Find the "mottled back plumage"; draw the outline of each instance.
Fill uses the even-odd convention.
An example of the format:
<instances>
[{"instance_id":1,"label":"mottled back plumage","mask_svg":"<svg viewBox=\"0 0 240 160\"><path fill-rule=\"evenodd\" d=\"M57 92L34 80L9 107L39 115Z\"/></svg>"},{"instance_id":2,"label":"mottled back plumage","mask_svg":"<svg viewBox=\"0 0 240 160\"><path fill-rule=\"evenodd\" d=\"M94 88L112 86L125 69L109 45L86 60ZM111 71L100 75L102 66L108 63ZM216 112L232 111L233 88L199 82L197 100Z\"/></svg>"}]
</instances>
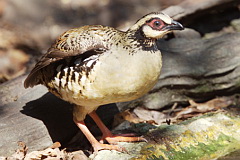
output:
<instances>
[{"instance_id":1,"label":"mottled back plumage","mask_svg":"<svg viewBox=\"0 0 240 160\"><path fill-rule=\"evenodd\" d=\"M94 26L84 26L79 28L73 29L70 30L62 34L56 41L48 50L47 52L40 60L36 65L29 75L25 81L24 85L26 88L29 87L33 87L33 86L38 84L42 84L44 82L41 82L41 77L38 75L40 70L45 67L60 60L70 57L81 55L86 54L86 52L93 52L96 50L101 49L108 50L107 46L106 41L104 41L100 38L94 35L94 34L98 35L101 36L101 34L107 34L103 31L107 28L111 30L113 29L109 27L104 27L100 25L96 25ZM96 34L96 30L97 31L99 32ZM95 36L90 36L93 35ZM87 55L90 56L92 55Z\"/></svg>"}]
</instances>

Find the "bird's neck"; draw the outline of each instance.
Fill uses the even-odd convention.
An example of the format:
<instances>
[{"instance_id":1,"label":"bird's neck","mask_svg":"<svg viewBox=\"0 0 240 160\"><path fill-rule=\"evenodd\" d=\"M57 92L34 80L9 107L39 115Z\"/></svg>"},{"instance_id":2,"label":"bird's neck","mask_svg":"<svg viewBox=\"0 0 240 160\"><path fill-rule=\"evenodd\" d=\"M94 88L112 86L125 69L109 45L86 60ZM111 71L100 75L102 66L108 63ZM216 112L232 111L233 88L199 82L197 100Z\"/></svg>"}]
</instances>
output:
<instances>
[{"instance_id":1,"label":"bird's neck","mask_svg":"<svg viewBox=\"0 0 240 160\"><path fill-rule=\"evenodd\" d=\"M145 37L141 30L142 29L138 29L136 30L129 30L127 31L127 35L128 39L132 40L136 42L137 42L137 46L142 48L143 50L150 51L157 51L158 49L156 43L157 40L155 39L153 39Z\"/></svg>"}]
</instances>

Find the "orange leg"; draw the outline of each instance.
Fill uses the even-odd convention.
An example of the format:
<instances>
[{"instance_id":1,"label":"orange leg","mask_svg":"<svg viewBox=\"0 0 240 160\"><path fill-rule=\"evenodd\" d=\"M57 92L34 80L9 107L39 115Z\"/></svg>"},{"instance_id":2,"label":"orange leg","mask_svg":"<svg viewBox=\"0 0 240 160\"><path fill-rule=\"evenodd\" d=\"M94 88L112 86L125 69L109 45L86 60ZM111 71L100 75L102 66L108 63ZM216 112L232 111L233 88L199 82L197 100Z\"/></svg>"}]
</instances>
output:
<instances>
[{"instance_id":1,"label":"orange leg","mask_svg":"<svg viewBox=\"0 0 240 160\"><path fill-rule=\"evenodd\" d=\"M98 116L95 111L94 111L89 114L89 115L95 122L101 131L102 131L103 135L102 140L106 140L107 142L111 144L115 144L117 142L132 142L141 141L145 141L147 140L142 137L125 137L133 134L129 134L123 135L125 134L117 135L113 135L111 132L104 124Z\"/></svg>"},{"instance_id":2,"label":"orange leg","mask_svg":"<svg viewBox=\"0 0 240 160\"><path fill-rule=\"evenodd\" d=\"M97 152L97 151L106 149L109 150L116 150L121 152L126 150L125 149L114 145L102 144L96 140L94 136L91 133L83 121L79 121L75 120L74 121L76 124L80 129L89 141L93 147L95 152Z\"/></svg>"}]
</instances>

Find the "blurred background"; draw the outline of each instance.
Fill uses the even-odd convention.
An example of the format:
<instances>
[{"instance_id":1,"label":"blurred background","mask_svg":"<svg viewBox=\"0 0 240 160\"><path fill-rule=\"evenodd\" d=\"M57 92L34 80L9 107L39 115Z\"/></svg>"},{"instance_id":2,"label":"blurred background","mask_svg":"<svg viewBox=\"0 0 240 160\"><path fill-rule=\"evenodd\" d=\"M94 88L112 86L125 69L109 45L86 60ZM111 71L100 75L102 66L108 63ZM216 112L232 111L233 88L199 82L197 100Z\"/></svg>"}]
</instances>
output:
<instances>
[{"instance_id":1,"label":"blurred background","mask_svg":"<svg viewBox=\"0 0 240 160\"><path fill-rule=\"evenodd\" d=\"M63 32L69 29L82 26L82 25L99 24L115 27L125 30L138 19L149 12L162 10L172 5L175 5L181 2L181 0L117 0L71 0L53 0L49 1L45 0L26 0L22 1L18 0L0 0L0 78L0 83L1 83L21 75L33 67L36 61L50 46L53 41Z\"/></svg>"}]
</instances>

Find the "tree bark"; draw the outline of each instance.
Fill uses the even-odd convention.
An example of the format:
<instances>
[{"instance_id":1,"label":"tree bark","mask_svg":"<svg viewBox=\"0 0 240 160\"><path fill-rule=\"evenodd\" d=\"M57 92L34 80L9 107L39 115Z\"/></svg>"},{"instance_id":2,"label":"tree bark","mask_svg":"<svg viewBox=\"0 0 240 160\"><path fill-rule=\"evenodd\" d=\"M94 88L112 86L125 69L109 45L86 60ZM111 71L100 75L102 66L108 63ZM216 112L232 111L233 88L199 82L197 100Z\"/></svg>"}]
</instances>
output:
<instances>
[{"instance_id":1,"label":"tree bark","mask_svg":"<svg viewBox=\"0 0 240 160\"><path fill-rule=\"evenodd\" d=\"M162 125L153 129L147 133L145 137L148 139L148 142L134 143L122 143L117 144L127 149L128 153L121 153L114 151L109 151L105 150L101 151L96 155L90 155L95 160L99 160L104 159L108 156L108 159L116 159L123 160L127 159L138 160L154 159L163 160L172 160L203 159L209 160L210 159L216 159L236 150L240 148L239 144L240 140L240 136L238 133L240 130L240 119L235 116L231 116L228 114L219 113L217 114L211 114L200 117L190 120L184 122L176 125ZM147 128L151 128L146 124L137 124L141 126L135 127L140 129Z\"/></svg>"}]
</instances>

